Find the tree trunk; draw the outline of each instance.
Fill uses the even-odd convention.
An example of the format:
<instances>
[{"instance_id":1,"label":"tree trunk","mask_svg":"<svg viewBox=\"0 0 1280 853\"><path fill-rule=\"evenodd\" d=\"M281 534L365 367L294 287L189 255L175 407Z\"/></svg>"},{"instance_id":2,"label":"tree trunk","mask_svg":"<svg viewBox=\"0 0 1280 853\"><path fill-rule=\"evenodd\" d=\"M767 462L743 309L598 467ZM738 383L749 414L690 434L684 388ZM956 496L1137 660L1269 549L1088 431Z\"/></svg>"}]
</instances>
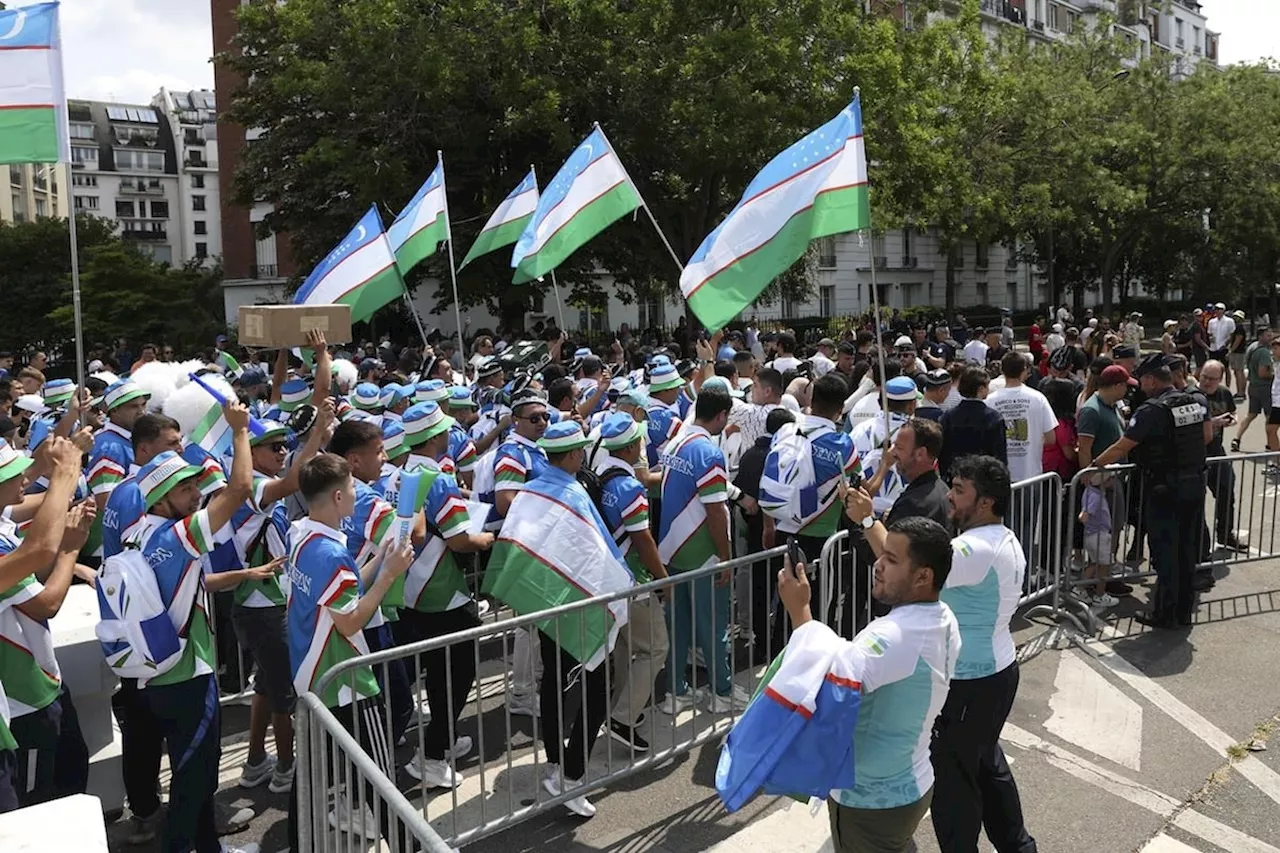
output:
<instances>
[{"instance_id":1,"label":"tree trunk","mask_svg":"<svg viewBox=\"0 0 1280 853\"><path fill-rule=\"evenodd\" d=\"M946 251L945 284L945 313L949 323L955 323L956 307L955 280L955 268L951 248L947 246Z\"/></svg>"}]
</instances>

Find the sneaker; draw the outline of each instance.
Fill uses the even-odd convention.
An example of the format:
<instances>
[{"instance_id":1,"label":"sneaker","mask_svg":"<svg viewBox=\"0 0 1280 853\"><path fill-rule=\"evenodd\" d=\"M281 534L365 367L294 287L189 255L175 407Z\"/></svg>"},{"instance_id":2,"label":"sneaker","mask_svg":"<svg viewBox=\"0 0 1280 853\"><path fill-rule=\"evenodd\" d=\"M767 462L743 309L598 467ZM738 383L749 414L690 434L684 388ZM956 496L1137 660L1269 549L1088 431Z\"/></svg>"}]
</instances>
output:
<instances>
[{"instance_id":1,"label":"sneaker","mask_svg":"<svg viewBox=\"0 0 1280 853\"><path fill-rule=\"evenodd\" d=\"M425 758L419 753L404 766L405 772L414 779L420 782L424 788L457 788L461 783L461 778L445 759L431 759Z\"/></svg>"},{"instance_id":2,"label":"sneaker","mask_svg":"<svg viewBox=\"0 0 1280 853\"><path fill-rule=\"evenodd\" d=\"M710 694L700 688L699 692L708 698L707 706L709 711L716 714L730 713L743 710L750 701L750 695L738 685L732 685L730 694L726 695Z\"/></svg>"},{"instance_id":3,"label":"sneaker","mask_svg":"<svg viewBox=\"0 0 1280 853\"><path fill-rule=\"evenodd\" d=\"M361 814L353 814L345 794L340 794L335 797L334 807L328 812L327 819L328 825L336 831L371 839L377 838L379 832L376 818L366 803Z\"/></svg>"},{"instance_id":4,"label":"sneaker","mask_svg":"<svg viewBox=\"0 0 1280 853\"><path fill-rule=\"evenodd\" d=\"M218 836L223 836L239 834L247 829L255 814L252 808L246 806L238 807L224 805L221 801L215 800L215 829Z\"/></svg>"},{"instance_id":5,"label":"sneaker","mask_svg":"<svg viewBox=\"0 0 1280 853\"><path fill-rule=\"evenodd\" d=\"M491 612L492 604L488 600L482 599L477 604L477 615L482 618Z\"/></svg>"},{"instance_id":6,"label":"sneaker","mask_svg":"<svg viewBox=\"0 0 1280 853\"><path fill-rule=\"evenodd\" d=\"M127 845L142 845L154 840L163 822L165 809L161 805L149 817L141 817L136 814L131 816L129 833L124 840Z\"/></svg>"},{"instance_id":7,"label":"sneaker","mask_svg":"<svg viewBox=\"0 0 1280 853\"><path fill-rule=\"evenodd\" d=\"M1091 608L1106 609L1116 606L1119 602L1117 598L1105 592L1090 596L1088 601Z\"/></svg>"},{"instance_id":8,"label":"sneaker","mask_svg":"<svg viewBox=\"0 0 1280 853\"><path fill-rule=\"evenodd\" d=\"M679 695L669 692L656 708L662 713L673 716L691 707L694 703L694 696L689 693Z\"/></svg>"},{"instance_id":9,"label":"sneaker","mask_svg":"<svg viewBox=\"0 0 1280 853\"><path fill-rule=\"evenodd\" d=\"M287 793L291 791L294 783L294 764L282 768L278 760L276 766L272 773L268 787L270 792L278 794Z\"/></svg>"},{"instance_id":10,"label":"sneaker","mask_svg":"<svg viewBox=\"0 0 1280 853\"><path fill-rule=\"evenodd\" d=\"M612 719L609 724L608 732L611 738L625 746L633 749L637 752L648 752L649 744L638 732L638 727L631 727Z\"/></svg>"},{"instance_id":11,"label":"sneaker","mask_svg":"<svg viewBox=\"0 0 1280 853\"><path fill-rule=\"evenodd\" d=\"M1239 438L1235 438L1231 440L1230 447L1231 452L1237 453L1241 452L1241 444Z\"/></svg>"},{"instance_id":12,"label":"sneaker","mask_svg":"<svg viewBox=\"0 0 1280 853\"><path fill-rule=\"evenodd\" d=\"M472 751L473 745L472 739L468 736L460 736L455 742L452 747L446 750L446 757L456 761L466 756Z\"/></svg>"},{"instance_id":13,"label":"sneaker","mask_svg":"<svg viewBox=\"0 0 1280 853\"><path fill-rule=\"evenodd\" d=\"M225 842L221 842L221 853L260 853L261 849L259 843L249 842L237 845L232 845Z\"/></svg>"},{"instance_id":14,"label":"sneaker","mask_svg":"<svg viewBox=\"0 0 1280 853\"><path fill-rule=\"evenodd\" d=\"M581 780L564 779L562 786L560 770L554 765L548 765L549 770L554 769L542 780L543 787L553 796L560 796L565 790L574 788L581 784ZM585 818L592 818L596 813L596 807L587 800L585 796L578 796L568 800L564 804L571 812Z\"/></svg>"},{"instance_id":15,"label":"sneaker","mask_svg":"<svg viewBox=\"0 0 1280 853\"><path fill-rule=\"evenodd\" d=\"M271 779L278 760L272 755L265 755L263 759L256 764L244 763L238 783L241 788L254 788L266 783Z\"/></svg>"},{"instance_id":16,"label":"sneaker","mask_svg":"<svg viewBox=\"0 0 1280 853\"><path fill-rule=\"evenodd\" d=\"M516 695L511 695L506 702L509 713L515 716L540 717L540 701L537 695L522 696Z\"/></svg>"},{"instance_id":17,"label":"sneaker","mask_svg":"<svg viewBox=\"0 0 1280 853\"><path fill-rule=\"evenodd\" d=\"M431 709L427 700L423 699L412 711L409 719L408 728L424 727L431 721Z\"/></svg>"}]
</instances>

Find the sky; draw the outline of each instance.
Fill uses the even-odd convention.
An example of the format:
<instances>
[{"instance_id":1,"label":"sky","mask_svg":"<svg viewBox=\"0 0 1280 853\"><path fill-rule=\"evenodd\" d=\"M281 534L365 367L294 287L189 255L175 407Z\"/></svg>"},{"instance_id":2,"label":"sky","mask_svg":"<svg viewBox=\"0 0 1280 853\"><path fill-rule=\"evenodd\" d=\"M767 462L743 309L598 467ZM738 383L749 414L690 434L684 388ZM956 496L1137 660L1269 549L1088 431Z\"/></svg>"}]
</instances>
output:
<instances>
[{"instance_id":1,"label":"sky","mask_svg":"<svg viewBox=\"0 0 1280 853\"><path fill-rule=\"evenodd\" d=\"M210 0L62 0L67 92L71 98L147 104L162 85L177 90L213 87ZM1255 60L1265 56L1280 57L1280 0L1202 0L1209 28L1221 33L1220 51L1223 63ZM23 0L18 0L9 6L27 5Z\"/></svg>"}]
</instances>

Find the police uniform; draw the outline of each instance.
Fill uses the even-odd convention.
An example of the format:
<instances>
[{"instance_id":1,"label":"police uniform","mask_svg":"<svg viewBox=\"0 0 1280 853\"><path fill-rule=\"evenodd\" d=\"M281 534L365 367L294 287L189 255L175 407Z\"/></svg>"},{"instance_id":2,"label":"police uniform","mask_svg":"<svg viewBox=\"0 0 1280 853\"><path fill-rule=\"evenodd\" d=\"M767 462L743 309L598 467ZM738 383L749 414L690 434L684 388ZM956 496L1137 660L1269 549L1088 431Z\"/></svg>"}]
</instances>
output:
<instances>
[{"instance_id":1,"label":"police uniform","mask_svg":"<svg viewBox=\"0 0 1280 853\"><path fill-rule=\"evenodd\" d=\"M1147 400L1134 414L1125 436L1138 445L1128 456L1137 466L1145 509L1145 521L1152 561L1158 580L1148 621L1160 627L1174 627L1191 623L1195 607L1192 585L1194 569L1197 563L1206 489L1206 452L1204 438L1205 406L1194 394L1168 386ZM1138 377L1168 365L1163 355L1155 354L1141 363L1135 373Z\"/></svg>"}]
</instances>

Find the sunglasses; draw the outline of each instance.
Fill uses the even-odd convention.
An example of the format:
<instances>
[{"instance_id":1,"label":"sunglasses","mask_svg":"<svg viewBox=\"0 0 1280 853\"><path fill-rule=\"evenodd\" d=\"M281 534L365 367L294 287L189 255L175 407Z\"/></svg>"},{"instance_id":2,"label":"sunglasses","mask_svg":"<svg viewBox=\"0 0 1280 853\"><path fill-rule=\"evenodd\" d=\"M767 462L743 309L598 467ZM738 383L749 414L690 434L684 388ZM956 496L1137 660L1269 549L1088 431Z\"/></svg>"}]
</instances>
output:
<instances>
[{"instance_id":1,"label":"sunglasses","mask_svg":"<svg viewBox=\"0 0 1280 853\"><path fill-rule=\"evenodd\" d=\"M535 424L550 421L550 415L547 413L540 413L528 416L515 416L519 419L526 420Z\"/></svg>"},{"instance_id":2,"label":"sunglasses","mask_svg":"<svg viewBox=\"0 0 1280 853\"><path fill-rule=\"evenodd\" d=\"M283 442L272 442L264 446L273 453L286 452L288 448L287 443Z\"/></svg>"}]
</instances>

